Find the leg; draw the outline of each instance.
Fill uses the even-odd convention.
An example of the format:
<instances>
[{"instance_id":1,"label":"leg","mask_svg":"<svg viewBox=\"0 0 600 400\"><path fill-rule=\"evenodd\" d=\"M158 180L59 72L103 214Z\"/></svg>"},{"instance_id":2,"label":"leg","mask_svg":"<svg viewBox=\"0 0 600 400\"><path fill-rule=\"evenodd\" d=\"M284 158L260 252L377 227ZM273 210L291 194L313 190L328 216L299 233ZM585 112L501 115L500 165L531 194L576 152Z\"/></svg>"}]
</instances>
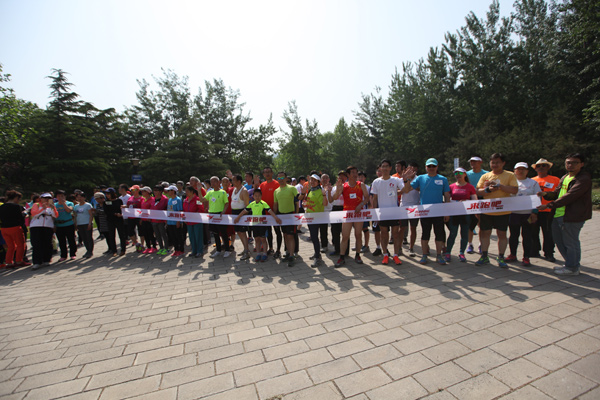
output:
<instances>
[{"instance_id":1,"label":"leg","mask_svg":"<svg viewBox=\"0 0 600 400\"><path fill-rule=\"evenodd\" d=\"M384 255L388 254L389 255L388 251L389 235L389 227L385 226L380 223L379 225L380 227L381 237L380 235L381 245L382 251Z\"/></svg>"},{"instance_id":2,"label":"leg","mask_svg":"<svg viewBox=\"0 0 600 400\"><path fill-rule=\"evenodd\" d=\"M524 219L522 226L522 234L523 246L524 258L531 258L532 234L532 224L529 223L528 219Z\"/></svg>"},{"instance_id":3,"label":"leg","mask_svg":"<svg viewBox=\"0 0 600 400\"><path fill-rule=\"evenodd\" d=\"M357 256L360 252L361 247L362 249L362 229L363 223L361 222L355 222L354 224L353 222L356 244L356 252Z\"/></svg>"},{"instance_id":4,"label":"leg","mask_svg":"<svg viewBox=\"0 0 600 400\"><path fill-rule=\"evenodd\" d=\"M340 255L346 255L346 251L348 250L349 246L349 239L350 235L353 225L353 223L344 223L340 224L342 225L341 229L342 237L340 245Z\"/></svg>"},{"instance_id":5,"label":"leg","mask_svg":"<svg viewBox=\"0 0 600 400\"><path fill-rule=\"evenodd\" d=\"M342 230L342 224L340 223L334 223L336 224L331 224L332 244L333 244L335 253L342 254L340 251L341 251L341 242L340 238Z\"/></svg>"},{"instance_id":6,"label":"leg","mask_svg":"<svg viewBox=\"0 0 600 400\"><path fill-rule=\"evenodd\" d=\"M67 245L67 239L66 234L65 227L56 227L56 233L57 239L59 243L60 253L60 258L62 259L66 259L68 254Z\"/></svg>"},{"instance_id":7,"label":"leg","mask_svg":"<svg viewBox=\"0 0 600 400\"><path fill-rule=\"evenodd\" d=\"M446 253L451 254L457 235L459 226L458 225L458 216L454 216L450 217L449 229L449 233L446 244Z\"/></svg>"},{"instance_id":8,"label":"leg","mask_svg":"<svg viewBox=\"0 0 600 400\"><path fill-rule=\"evenodd\" d=\"M43 261L49 263L51 262L52 255L53 253L52 240L54 233L52 228L41 228L43 237L42 239L44 243L42 247L43 249Z\"/></svg>"},{"instance_id":9,"label":"leg","mask_svg":"<svg viewBox=\"0 0 600 400\"><path fill-rule=\"evenodd\" d=\"M75 236L75 227L76 226L72 225L66 228L66 236L68 241L69 247L69 253L70 257L75 257L76 255L77 248L77 244Z\"/></svg>"},{"instance_id":10,"label":"leg","mask_svg":"<svg viewBox=\"0 0 600 400\"><path fill-rule=\"evenodd\" d=\"M563 228L563 243L566 249L567 257L565 260L565 266L570 269L574 270L580 268L581 250L579 236L581 230L585 222L577 222L575 223L564 223Z\"/></svg>"},{"instance_id":11,"label":"leg","mask_svg":"<svg viewBox=\"0 0 600 400\"><path fill-rule=\"evenodd\" d=\"M321 248L326 249L328 246L328 224L320 224L319 227L320 230L320 234Z\"/></svg>"},{"instance_id":12,"label":"leg","mask_svg":"<svg viewBox=\"0 0 600 400\"><path fill-rule=\"evenodd\" d=\"M309 224L308 227L310 235L311 240L313 244L315 258L320 258L320 250L319 246L320 246L318 234L324 224Z\"/></svg>"},{"instance_id":13,"label":"leg","mask_svg":"<svg viewBox=\"0 0 600 400\"><path fill-rule=\"evenodd\" d=\"M470 224L470 216L466 216L460 224L460 232L461 236L460 247L460 254L464 254L468 244L468 240L470 229L469 230Z\"/></svg>"},{"instance_id":14,"label":"leg","mask_svg":"<svg viewBox=\"0 0 600 400\"><path fill-rule=\"evenodd\" d=\"M393 225L395 226L391 226L391 232L394 243L394 255L398 255L402 254L402 250L401 246L403 238L403 236L400 236L399 227L398 225Z\"/></svg>"},{"instance_id":15,"label":"leg","mask_svg":"<svg viewBox=\"0 0 600 400\"><path fill-rule=\"evenodd\" d=\"M510 237L509 240L510 255L516 257L518 249L519 239L521 228L521 224L517 214L511 214L509 222Z\"/></svg>"},{"instance_id":16,"label":"leg","mask_svg":"<svg viewBox=\"0 0 600 400\"><path fill-rule=\"evenodd\" d=\"M442 251L446 240L445 225L443 217L434 217L432 223L433 221L433 226L435 238L436 250L437 256L442 255Z\"/></svg>"},{"instance_id":17,"label":"leg","mask_svg":"<svg viewBox=\"0 0 600 400\"><path fill-rule=\"evenodd\" d=\"M430 218L422 218L420 219L422 230L422 236L421 240L422 252L423 257L429 256L429 243L431 231L433 224Z\"/></svg>"}]
</instances>

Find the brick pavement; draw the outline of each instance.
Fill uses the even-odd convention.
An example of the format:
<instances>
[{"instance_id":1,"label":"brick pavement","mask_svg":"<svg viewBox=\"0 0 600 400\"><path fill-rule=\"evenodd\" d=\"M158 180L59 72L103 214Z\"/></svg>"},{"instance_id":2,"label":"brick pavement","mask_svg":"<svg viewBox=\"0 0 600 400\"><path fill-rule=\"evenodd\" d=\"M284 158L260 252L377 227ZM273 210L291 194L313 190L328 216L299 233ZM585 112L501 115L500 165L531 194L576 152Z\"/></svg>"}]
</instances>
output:
<instances>
[{"instance_id":1,"label":"brick pavement","mask_svg":"<svg viewBox=\"0 0 600 400\"><path fill-rule=\"evenodd\" d=\"M349 260L345 268L333 269L334 258L327 259L324 267L314 270L307 266L312 247L302 234L300 260L293 269L273 261L257 264L225 259L177 259L132 253L120 258L101 257L53 264L35 272L30 269L0 272L0 399L176 399L406 399L419 398L442 399L540 399L600 399L600 261L598 257L600 213L593 220L586 223L581 236L584 250L582 276L561 279L552 275L553 264L534 258L534 268L514 266L505 271L493 264L475 268L476 255L469 255L469 263L419 265L414 258L403 257L403 266L383 266L367 253L362 267ZM104 245L97 242L96 255L105 250Z\"/></svg>"}]
</instances>

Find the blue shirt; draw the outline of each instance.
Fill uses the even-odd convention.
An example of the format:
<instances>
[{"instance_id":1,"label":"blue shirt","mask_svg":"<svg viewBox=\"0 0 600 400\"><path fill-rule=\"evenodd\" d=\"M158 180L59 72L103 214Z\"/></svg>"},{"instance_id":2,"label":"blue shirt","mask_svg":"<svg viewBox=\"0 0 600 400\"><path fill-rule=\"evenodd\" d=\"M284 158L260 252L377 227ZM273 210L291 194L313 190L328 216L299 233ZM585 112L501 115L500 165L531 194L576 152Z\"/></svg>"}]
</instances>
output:
<instances>
[{"instance_id":1,"label":"blue shirt","mask_svg":"<svg viewBox=\"0 0 600 400\"><path fill-rule=\"evenodd\" d=\"M58 217L55 221L55 227L65 227L74 225L72 214L65 211L65 208L56 201L55 206L58 212ZM68 207L73 208L73 203L69 201L64 202Z\"/></svg>"},{"instance_id":2,"label":"blue shirt","mask_svg":"<svg viewBox=\"0 0 600 400\"><path fill-rule=\"evenodd\" d=\"M168 212L173 211L183 211L183 204L182 199L176 196L174 199L170 198L168 199L167 210ZM174 221L168 220L166 225L176 225L178 221Z\"/></svg>"},{"instance_id":3,"label":"blue shirt","mask_svg":"<svg viewBox=\"0 0 600 400\"><path fill-rule=\"evenodd\" d=\"M470 183L476 188L480 179L484 174L488 172L488 171L482 169L479 173L477 173L472 170L467 171L467 175Z\"/></svg>"},{"instance_id":4,"label":"blue shirt","mask_svg":"<svg viewBox=\"0 0 600 400\"><path fill-rule=\"evenodd\" d=\"M90 221L90 217L89 212L92 208L91 204L86 202L82 205L76 204L78 205L75 205L74 209L76 216L77 225L88 225Z\"/></svg>"},{"instance_id":5,"label":"blue shirt","mask_svg":"<svg viewBox=\"0 0 600 400\"><path fill-rule=\"evenodd\" d=\"M420 205L442 203L444 200L444 192L451 192L447 178L438 174L437 176L431 177L427 174L416 176L416 178L411 182L411 187L414 189L419 189L420 193Z\"/></svg>"}]
</instances>

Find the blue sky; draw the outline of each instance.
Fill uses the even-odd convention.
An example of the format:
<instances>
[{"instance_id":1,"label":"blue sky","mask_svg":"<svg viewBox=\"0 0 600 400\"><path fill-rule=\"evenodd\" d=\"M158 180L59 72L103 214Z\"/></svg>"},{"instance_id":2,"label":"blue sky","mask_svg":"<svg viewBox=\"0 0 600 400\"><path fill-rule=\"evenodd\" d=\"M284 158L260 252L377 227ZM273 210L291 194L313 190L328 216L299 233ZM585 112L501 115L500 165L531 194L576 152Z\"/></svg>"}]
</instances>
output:
<instances>
[{"instance_id":1,"label":"blue sky","mask_svg":"<svg viewBox=\"0 0 600 400\"><path fill-rule=\"evenodd\" d=\"M471 11L484 18L491 0L428 0L414 1L402 0L340 1L336 0L272 1L208 1L58 0L52 1L0 0L1 26L0 62L5 73L10 73L17 96L45 107L48 101L48 76L55 67L70 72L69 78L82 99L102 108L114 107L119 111L136 103L137 79L152 81L152 76L161 76L161 68L171 69L181 76L188 75L193 94L207 80L222 79L226 85L239 90L247 112L253 117L251 127L266 122L272 112L276 126L284 126L282 115L289 101L296 100L301 118L316 119L322 132L333 130L340 117L351 120L363 93L371 93L377 85L386 93L392 73L405 62L415 61L427 55L430 47L442 45L446 31L454 32L464 25L464 17ZM511 14L512 2L500 1L503 16Z\"/></svg>"}]
</instances>

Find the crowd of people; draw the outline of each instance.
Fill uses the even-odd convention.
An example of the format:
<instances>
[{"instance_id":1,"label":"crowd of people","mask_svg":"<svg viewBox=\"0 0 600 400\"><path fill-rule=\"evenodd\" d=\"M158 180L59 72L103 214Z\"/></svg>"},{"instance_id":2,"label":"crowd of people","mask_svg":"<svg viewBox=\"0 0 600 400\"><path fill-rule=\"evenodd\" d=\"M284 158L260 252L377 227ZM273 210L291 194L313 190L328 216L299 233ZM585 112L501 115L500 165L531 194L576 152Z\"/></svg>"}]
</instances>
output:
<instances>
[{"instance_id":1,"label":"crowd of people","mask_svg":"<svg viewBox=\"0 0 600 400\"><path fill-rule=\"evenodd\" d=\"M22 194L11 189L0 202L1 243L5 252L2 267L13 268L33 265L34 270L50 263L55 252L60 252L59 262L77 259L78 247L85 248L84 259L94 255L94 224L99 234L96 240L106 240L108 250L103 255L115 257L125 256L129 245L141 254L183 257L189 237L189 257L202 258L208 251L213 236L215 249L209 257L231 257L237 236L242 244L241 259L264 263L270 256L293 266L298 255L300 226L281 224L281 214L318 213L346 210L358 213L365 208L388 208L471 200L533 195L541 196L542 205L533 210L377 221L307 225L314 251L311 267L323 266L322 255L329 251L329 233L333 247L329 255L338 257L335 268L343 266L350 253L350 237L354 229L354 263L362 264L361 254L369 251L370 234L373 233L376 247L371 256L381 257L382 264L402 265L403 244L408 247L408 256L416 257L417 225L422 225L420 264L429 262L431 231L434 231L435 261L441 265L451 262L459 232L460 239L456 256L459 262L467 262L466 254L480 253L474 265L481 266L491 262L488 254L492 232L496 231L498 248L497 265L502 268L520 259L523 266L531 266L531 258L542 257L554 263L554 251L557 247L565 262L553 271L559 275L579 275L581 253L579 234L586 220L592 217L591 192L591 175L584 170L585 157L578 153L569 154L565 161L566 175L560 178L551 175L552 162L542 158L532 165L537 175L529 179L530 166L525 162L518 162L511 171L506 170L505 155L496 152L489 159L489 171L483 169L483 158L474 155L469 161L471 169L455 168L452 183L438 172L438 161L432 157L425 162L425 173L419 174L419 164L414 162L382 160L376 172L377 177L370 185L366 184L366 174L353 166L338 172L333 182L328 174L315 171L295 179L266 166L262 172L263 179L247 171L244 177L229 172L222 178L215 176L203 182L193 175L186 184L161 182L153 187L121 184L118 188L98 186L89 198L81 189L69 194L62 190L33 195L30 202L22 206ZM234 225L210 224L141 218L126 218L123 208L235 215ZM240 218L246 215L273 215L277 226L247 226L238 224ZM32 249L31 263L26 257L27 232ZM479 236L478 249L474 244L474 234Z\"/></svg>"}]
</instances>

